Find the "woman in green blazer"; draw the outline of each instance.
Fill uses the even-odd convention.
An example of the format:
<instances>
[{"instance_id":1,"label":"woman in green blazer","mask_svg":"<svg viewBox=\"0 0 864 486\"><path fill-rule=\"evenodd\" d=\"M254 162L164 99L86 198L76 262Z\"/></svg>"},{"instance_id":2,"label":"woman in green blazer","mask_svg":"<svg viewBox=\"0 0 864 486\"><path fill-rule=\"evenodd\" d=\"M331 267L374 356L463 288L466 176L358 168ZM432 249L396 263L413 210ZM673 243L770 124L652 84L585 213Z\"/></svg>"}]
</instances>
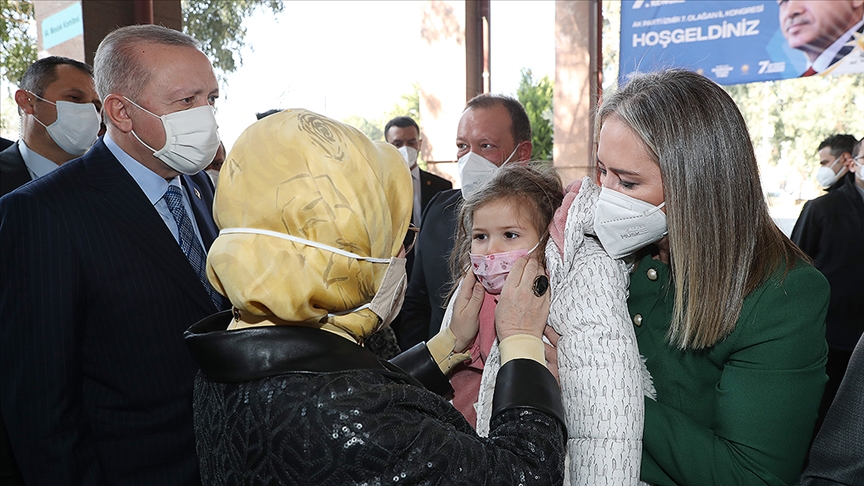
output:
<instances>
[{"instance_id":1,"label":"woman in green blazer","mask_svg":"<svg viewBox=\"0 0 864 486\"><path fill-rule=\"evenodd\" d=\"M827 351L823 328L829 293L828 283L770 219L760 184L756 161L744 120L731 98L712 81L689 71L669 70L638 77L607 99L598 112L596 129L598 173L603 187L595 215L595 232L610 255L634 259L628 304L640 347L656 389L656 399L646 398L641 479L655 485L736 485L793 483L802 469L826 378L824 371Z\"/></svg>"}]
</instances>

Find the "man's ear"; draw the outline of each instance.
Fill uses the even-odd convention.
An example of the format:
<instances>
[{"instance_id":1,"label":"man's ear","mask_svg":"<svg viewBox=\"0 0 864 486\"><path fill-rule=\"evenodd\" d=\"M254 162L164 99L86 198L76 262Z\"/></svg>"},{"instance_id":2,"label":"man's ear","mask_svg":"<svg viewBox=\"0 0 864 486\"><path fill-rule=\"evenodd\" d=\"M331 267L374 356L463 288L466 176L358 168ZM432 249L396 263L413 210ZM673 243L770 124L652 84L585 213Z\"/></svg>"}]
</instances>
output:
<instances>
[{"instance_id":1,"label":"man's ear","mask_svg":"<svg viewBox=\"0 0 864 486\"><path fill-rule=\"evenodd\" d=\"M17 89L14 96L15 101L19 108L19 113L21 112L32 115L34 113L34 109L33 105L34 101L34 97L23 89Z\"/></svg>"},{"instance_id":2,"label":"man's ear","mask_svg":"<svg viewBox=\"0 0 864 486\"><path fill-rule=\"evenodd\" d=\"M515 160L524 161L530 161L533 149L532 142L529 140L522 143L517 149Z\"/></svg>"},{"instance_id":3,"label":"man's ear","mask_svg":"<svg viewBox=\"0 0 864 486\"><path fill-rule=\"evenodd\" d=\"M847 152L843 152L845 153L841 154L842 160L842 165L846 167L848 171L852 171L852 170L855 166L854 158L852 157L851 153Z\"/></svg>"},{"instance_id":4,"label":"man's ear","mask_svg":"<svg viewBox=\"0 0 864 486\"><path fill-rule=\"evenodd\" d=\"M107 96L103 102L102 112L108 121L123 132L128 133L132 131L133 127L133 123L128 113L124 100L120 95L112 94Z\"/></svg>"}]
</instances>

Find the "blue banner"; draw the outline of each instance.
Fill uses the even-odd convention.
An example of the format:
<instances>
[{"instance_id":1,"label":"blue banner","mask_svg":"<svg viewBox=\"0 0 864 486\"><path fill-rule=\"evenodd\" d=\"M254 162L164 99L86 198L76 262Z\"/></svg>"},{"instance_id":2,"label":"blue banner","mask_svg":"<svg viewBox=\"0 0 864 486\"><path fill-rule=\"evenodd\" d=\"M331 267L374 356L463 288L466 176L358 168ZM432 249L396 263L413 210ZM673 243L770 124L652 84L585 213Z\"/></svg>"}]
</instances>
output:
<instances>
[{"instance_id":1,"label":"blue banner","mask_svg":"<svg viewBox=\"0 0 864 486\"><path fill-rule=\"evenodd\" d=\"M782 6L775 0L621 0L621 38L619 82L623 84L635 73L675 67L693 70L722 84L735 84L792 78L817 74L839 74L864 72L864 37L861 33L864 24L860 8L848 0L820 1L811 7L805 2L781 2Z\"/></svg>"},{"instance_id":2,"label":"blue banner","mask_svg":"<svg viewBox=\"0 0 864 486\"><path fill-rule=\"evenodd\" d=\"M43 49L46 50L64 42L77 36L83 35L82 7L80 2L76 2L67 8L49 17L45 18L42 22Z\"/></svg>"}]
</instances>

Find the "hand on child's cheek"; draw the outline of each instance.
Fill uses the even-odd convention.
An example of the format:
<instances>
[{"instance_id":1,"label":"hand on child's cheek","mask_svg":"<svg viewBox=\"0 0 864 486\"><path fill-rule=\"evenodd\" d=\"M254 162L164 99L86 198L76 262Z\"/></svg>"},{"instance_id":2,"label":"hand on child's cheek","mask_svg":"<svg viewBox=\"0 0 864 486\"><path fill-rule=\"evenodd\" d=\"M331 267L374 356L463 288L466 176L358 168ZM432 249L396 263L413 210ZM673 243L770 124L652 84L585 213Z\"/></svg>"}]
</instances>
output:
<instances>
[{"instance_id":1,"label":"hand on child's cheek","mask_svg":"<svg viewBox=\"0 0 864 486\"><path fill-rule=\"evenodd\" d=\"M483 287L476 278L471 269L469 269L455 298L450 328L456 338L455 352L463 352L474 340L479 328L479 314L485 292Z\"/></svg>"}]
</instances>

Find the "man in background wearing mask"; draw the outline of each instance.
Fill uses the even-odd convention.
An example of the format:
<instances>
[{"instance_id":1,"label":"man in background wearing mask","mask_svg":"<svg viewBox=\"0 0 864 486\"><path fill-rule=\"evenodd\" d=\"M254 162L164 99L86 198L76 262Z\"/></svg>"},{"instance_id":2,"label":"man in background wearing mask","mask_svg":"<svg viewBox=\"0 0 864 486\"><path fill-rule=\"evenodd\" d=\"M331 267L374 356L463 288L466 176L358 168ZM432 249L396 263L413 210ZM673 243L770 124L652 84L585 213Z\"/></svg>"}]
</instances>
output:
<instances>
[{"instance_id":1,"label":"man in background wearing mask","mask_svg":"<svg viewBox=\"0 0 864 486\"><path fill-rule=\"evenodd\" d=\"M854 136L847 134L835 134L822 141L818 148L818 152L820 167L816 174L817 181L823 189L829 192L839 188L847 182L854 183L854 178L850 170L852 163L852 151L856 141Z\"/></svg>"},{"instance_id":2,"label":"man in background wearing mask","mask_svg":"<svg viewBox=\"0 0 864 486\"><path fill-rule=\"evenodd\" d=\"M415 255L412 274L401 313L394 327L401 348L406 349L437 334L443 319L446 304L444 300L452 280L449 269L449 256L454 244L459 207L464 196L493 175L496 169L506 163L527 163L532 153L531 128L529 119L522 104L511 97L491 94L480 94L468 102L457 127L456 147L462 189L445 190L435 195L423 211L421 228L414 251Z\"/></svg>"},{"instance_id":3,"label":"man in background wearing mask","mask_svg":"<svg viewBox=\"0 0 864 486\"><path fill-rule=\"evenodd\" d=\"M825 484L859 484L864 474L864 433L864 416L860 412L860 406L864 399L864 337L857 344L857 354L852 352L842 385L838 390L819 434L815 439L809 455L809 463L798 484L802 486L813 486ZM848 240L851 244L844 249L849 255L856 253L849 261L850 265L846 278L853 284L847 289L839 290L848 301L847 311L854 311L857 303L859 334L864 312L864 306L861 302L864 288L864 254L861 250L864 238L864 144L864 138L857 143L853 152L854 160L851 171L855 173L854 187L859 197L839 204L852 204L845 219L857 218L857 240L851 234ZM829 279L831 286L831 306L834 302L834 283ZM853 192L848 189L841 189L837 192ZM829 367L831 363L831 355L829 350ZM833 308L829 307L829 319ZM828 199L833 193L822 197Z\"/></svg>"},{"instance_id":4,"label":"man in background wearing mask","mask_svg":"<svg viewBox=\"0 0 864 486\"><path fill-rule=\"evenodd\" d=\"M855 140L851 135L836 135L825 140L819 151L825 168L825 160L843 158L844 170L848 168L852 179L846 184L835 183L829 193L805 203L791 235L793 242L812 258L817 269L823 273L829 282L831 292L826 323L826 337L829 348L826 372L829 378L820 407L817 431L835 395L848 365L851 354L864 329L864 234L864 158L861 158L861 142L857 143L858 158L853 158L854 146L845 147L849 139ZM833 151L834 155L822 156Z\"/></svg>"},{"instance_id":5,"label":"man in background wearing mask","mask_svg":"<svg viewBox=\"0 0 864 486\"><path fill-rule=\"evenodd\" d=\"M385 141L397 148L405 160L412 174L414 201L412 217L412 224L417 227L421 227L423 211L433 197L441 191L452 189L452 182L419 168L417 161L422 145L419 127L414 120L406 116L401 116L392 119L385 126ZM408 278L410 279L414 253L412 252L407 255L408 260L406 265ZM415 235L408 235L409 240ZM406 248L410 242L406 242Z\"/></svg>"},{"instance_id":6,"label":"man in background wearing mask","mask_svg":"<svg viewBox=\"0 0 864 486\"><path fill-rule=\"evenodd\" d=\"M95 143L100 127L99 111L101 104L94 85L92 68L84 63L64 57L52 56L35 61L26 71L14 96L21 116L21 139L0 153L0 196L7 194L30 181L47 174L66 162L83 154Z\"/></svg>"},{"instance_id":7,"label":"man in background wearing mask","mask_svg":"<svg viewBox=\"0 0 864 486\"><path fill-rule=\"evenodd\" d=\"M94 66L96 87L101 99L108 132L84 156L0 199L0 367L0 400L12 448L26 484L129 484L200 485L192 422L193 379L198 369L183 341L183 331L199 320L227 307L225 299L212 289L203 270L207 251L218 232L211 215L213 191L209 177L200 170L212 161L220 142L212 107L219 90L211 64L192 37L155 24L119 28L104 38L96 52Z\"/></svg>"}]
</instances>

